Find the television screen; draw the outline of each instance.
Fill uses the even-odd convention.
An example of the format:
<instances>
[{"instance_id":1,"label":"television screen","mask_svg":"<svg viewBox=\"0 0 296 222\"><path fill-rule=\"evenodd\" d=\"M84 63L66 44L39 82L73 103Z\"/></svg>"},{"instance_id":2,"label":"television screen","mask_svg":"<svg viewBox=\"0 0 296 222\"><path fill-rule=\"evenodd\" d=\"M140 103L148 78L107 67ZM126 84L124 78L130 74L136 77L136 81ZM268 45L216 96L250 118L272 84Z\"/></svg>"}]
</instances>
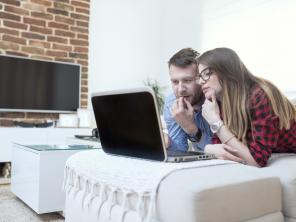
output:
<instances>
[{"instance_id":1,"label":"television screen","mask_svg":"<svg viewBox=\"0 0 296 222\"><path fill-rule=\"evenodd\" d=\"M23 58L6 56L0 55L0 111L6 111L51 112L71 112L76 111L80 103L80 65L66 63L45 61Z\"/></svg>"}]
</instances>

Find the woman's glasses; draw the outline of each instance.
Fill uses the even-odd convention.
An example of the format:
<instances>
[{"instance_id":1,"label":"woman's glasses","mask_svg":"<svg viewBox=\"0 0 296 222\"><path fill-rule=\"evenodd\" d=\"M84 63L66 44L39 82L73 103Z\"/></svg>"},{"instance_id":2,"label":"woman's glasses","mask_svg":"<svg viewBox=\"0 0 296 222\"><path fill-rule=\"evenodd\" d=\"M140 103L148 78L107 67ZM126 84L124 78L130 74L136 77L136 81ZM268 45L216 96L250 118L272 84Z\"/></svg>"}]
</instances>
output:
<instances>
[{"instance_id":1,"label":"woman's glasses","mask_svg":"<svg viewBox=\"0 0 296 222\"><path fill-rule=\"evenodd\" d=\"M212 68L208 67L203 70L202 71L202 72L197 75L199 81L200 78L205 81L208 81L213 73L213 72Z\"/></svg>"}]
</instances>

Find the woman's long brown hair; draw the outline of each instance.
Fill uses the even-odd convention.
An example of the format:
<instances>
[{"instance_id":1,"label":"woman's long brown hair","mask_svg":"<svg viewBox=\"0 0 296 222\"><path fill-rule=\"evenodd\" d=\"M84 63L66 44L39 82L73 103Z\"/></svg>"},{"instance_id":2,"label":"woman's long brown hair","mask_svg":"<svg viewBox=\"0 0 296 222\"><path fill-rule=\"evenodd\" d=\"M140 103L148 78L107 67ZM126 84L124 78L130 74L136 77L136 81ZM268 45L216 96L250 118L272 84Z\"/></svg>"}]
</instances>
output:
<instances>
[{"instance_id":1,"label":"woman's long brown hair","mask_svg":"<svg viewBox=\"0 0 296 222\"><path fill-rule=\"evenodd\" d=\"M247 139L247 131L251 126L251 115L249 107L249 100L251 92L251 88L257 83L264 91L267 95L269 99L274 113L279 119L279 129L289 129L292 121L296 121L296 110L292 103L282 94L278 88L269 81L255 76L250 72L242 62L237 54L232 50L228 48L217 48L203 53L198 59L198 63L211 68L219 78L222 88L222 102L221 107L223 120L228 129L241 141L245 144L247 144L246 137Z\"/></svg>"}]
</instances>

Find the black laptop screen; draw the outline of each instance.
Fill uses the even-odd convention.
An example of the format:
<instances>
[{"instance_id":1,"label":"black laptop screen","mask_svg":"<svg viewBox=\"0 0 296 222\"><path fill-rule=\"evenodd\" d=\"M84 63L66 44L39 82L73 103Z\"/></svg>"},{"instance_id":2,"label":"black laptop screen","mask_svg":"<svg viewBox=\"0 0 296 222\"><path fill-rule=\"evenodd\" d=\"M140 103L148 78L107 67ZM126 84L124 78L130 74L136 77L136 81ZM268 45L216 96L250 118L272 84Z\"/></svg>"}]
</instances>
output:
<instances>
[{"instance_id":1,"label":"black laptop screen","mask_svg":"<svg viewBox=\"0 0 296 222\"><path fill-rule=\"evenodd\" d=\"M148 92L136 92L135 93L131 93L108 95L92 96L92 102L101 144L104 151L111 154L135 157L160 161L165 160L159 126L155 104L152 95Z\"/></svg>"}]
</instances>

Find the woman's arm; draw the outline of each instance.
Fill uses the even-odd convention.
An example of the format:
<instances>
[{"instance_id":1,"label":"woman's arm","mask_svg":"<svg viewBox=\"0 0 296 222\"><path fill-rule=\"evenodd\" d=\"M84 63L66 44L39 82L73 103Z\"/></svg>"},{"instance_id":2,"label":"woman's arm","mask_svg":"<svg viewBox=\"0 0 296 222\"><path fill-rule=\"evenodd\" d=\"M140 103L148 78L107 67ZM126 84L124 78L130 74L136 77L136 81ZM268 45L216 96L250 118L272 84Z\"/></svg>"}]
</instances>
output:
<instances>
[{"instance_id":1,"label":"woman's arm","mask_svg":"<svg viewBox=\"0 0 296 222\"><path fill-rule=\"evenodd\" d=\"M247 145L243 144L241 141L234 137L227 127L223 125L217 133L216 135L220 139L221 143L226 143L230 148L223 148L226 152L231 152L231 148L233 149L232 154L236 155L240 157L245 160L247 164L261 167L266 166L268 160L272 152L272 149L276 147L279 135L278 122L278 118L273 112L271 105L267 96L265 92L260 88L256 88L258 89L254 90L249 102L249 106L251 117L251 121L250 125L252 126L248 131L246 141L247 139ZM221 121L219 113L219 107L215 100L210 101L206 101L203 107L203 115L210 124L217 121Z\"/></svg>"},{"instance_id":2,"label":"woman's arm","mask_svg":"<svg viewBox=\"0 0 296 222\"><path fill-rule=\"evenodd\" d=\"M220 140L222 144L208 145L205 148L205 152L214 154L217 158L230 160L243 163L254 166L259 166L252 156L247 146L246 146L235 137L224 124L223 124L215 134L213 139L216 144ZM210 125L214 123L221 122L220 113L219 107L215 96L213 92L211 101L206 99L202 107L202 115L207 121Z\"/></svg>"},{"instance_id":3,"label":"woman's arm","mask_svg":"<svg viewBox=\"0 0 296 222\"><path fill-rule=\"evenodd\" d=\"M244 160L246 164L259 167L258 163L255 160L251 154L248 147L236 138L229 130L224 124L217 133L216 135L218 136L221 142L222 143L227 145L229 146L225 146L224 149L234 155L239 157Z\"/></svg>"},{"instance_id":4,"label":"woman's arm","mask_svg":"<svg viewBox=\"0 0 296 222\"><path fill-rule=\"evenodd\" d=\"M242 143L228 130L226 126L223 125L220 129L216 135L215 133L213 140L214 140L216 144L210 144L205 147L205 152L208 153L214 154L217 158L222 159L230 160L245 164L251 165L253 166L260 167L255 160L251 154L247 146ZM219 142L221 141L226 141L223 143Z\"/></svg>"}]
</instances>

